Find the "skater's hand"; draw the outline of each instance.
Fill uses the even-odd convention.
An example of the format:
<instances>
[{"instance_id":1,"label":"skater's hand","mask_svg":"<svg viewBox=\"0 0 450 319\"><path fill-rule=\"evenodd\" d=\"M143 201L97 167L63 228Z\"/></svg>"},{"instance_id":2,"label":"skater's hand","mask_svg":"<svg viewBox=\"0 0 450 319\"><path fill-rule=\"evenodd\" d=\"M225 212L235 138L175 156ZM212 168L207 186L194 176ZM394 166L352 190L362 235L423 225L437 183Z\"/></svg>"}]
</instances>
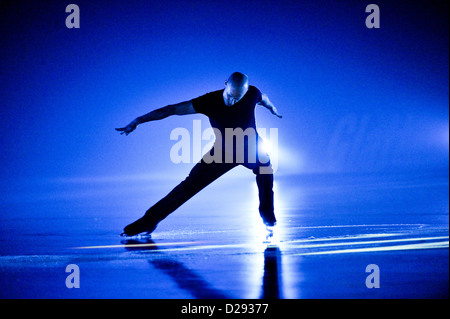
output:
<instances>
[{"instance_id":1,"label":"skater's hand","mask_svg":"<svg viewBox=\"0 0 450 319\"><path fill-rule=\"evenodd\" d=\"M257 104L259 104L268 109L271 113L279 118L283 118L282 117L278 112L276 108L272 103L266 94L262 93L261 97L261 101Z\"/></svg>"},{"instance_id":2,"label":"skater's hand","mask_svg":"<svg viewBox=\"0 0 450 319\"><path fill-rule=\"evenodd\" d=\"M133 120L133 121L129 123L126 127L120 128L116 128L116 131L122 132L119 134L123 134L125 133L127 135L135 130L138 124L137 120Z\"/></svg>"},{"instance_id":3,"label":"skater's hand","mask_svg":"<svg viewBox=\"0 0 450 319\"><path fill-rule=\"evenodd\" d=\"M278 112L275 106L272 106L271 110L270 108L271 113L278 117L278 118L282 118L282 117Z\"/></svg>"}]
</instances>

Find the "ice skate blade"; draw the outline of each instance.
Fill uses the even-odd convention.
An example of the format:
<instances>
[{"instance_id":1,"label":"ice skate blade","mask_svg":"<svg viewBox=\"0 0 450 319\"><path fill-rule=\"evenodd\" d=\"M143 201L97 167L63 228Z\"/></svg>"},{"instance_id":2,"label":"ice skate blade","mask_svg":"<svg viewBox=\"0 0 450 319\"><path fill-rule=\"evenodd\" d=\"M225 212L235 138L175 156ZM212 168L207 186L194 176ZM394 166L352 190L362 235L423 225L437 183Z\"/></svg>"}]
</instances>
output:
<instances>
[{"instance_id":1,"label":"ice skate blade","mask_svg":"<svg viewBox=\"0 0 450 319\"><path fill-rule=\"evenodd\" d=\"M262 244L267 245L267 247L277 247L279 242L279 241L276 235L275 237L275 231L274 233L275 228L276 227L272 226L265 225L265 237Z\"/></svg>"},{"instance_id":2,"label":"ice skate blade","mask_svg":"<svg viewBox=\"0 0 450 319\"><path fill-rule=\"evenodd\" d=\"M268 248L275 248L279 246L279 241L277 240L271 239L269 240L265 240L263 241L263 245L267 246L265 247Z\"/></svg>"},{"instance_id":3,"label":"ice skate blade","mask_svg":"<svg viewBox=\"0 0 450 319\"><path fill-rule=\"evenodd\" d=\"M135 235L130 236L124 233L121 233L120 236L121 237L124 239L135 239L133 240L140 239L150 239L151 237L151 233L147 232L146 233L142 233Z\"/></svg>"}]
</instances>

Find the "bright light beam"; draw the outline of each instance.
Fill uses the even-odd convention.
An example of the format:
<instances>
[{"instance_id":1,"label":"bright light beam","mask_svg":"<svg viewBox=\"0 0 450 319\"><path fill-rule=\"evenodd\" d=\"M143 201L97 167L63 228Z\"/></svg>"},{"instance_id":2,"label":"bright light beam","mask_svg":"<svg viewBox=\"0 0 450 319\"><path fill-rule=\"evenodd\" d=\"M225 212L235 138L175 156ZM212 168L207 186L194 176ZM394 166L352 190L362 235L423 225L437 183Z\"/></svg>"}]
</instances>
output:
<instances>
[{"instance_id":1,"label":"bright light beam","mask_svg":"<svg viewBox=\"0 0 450 319\"><path fill-rule=\"evenodd\" d=\"M75 247L71 248L74 249L94 249L113 248L123 248L127 247L128 248L149 247L171 246L182 245L204 244L206 242L175 242L171 243L149 243L135 244L105 245L93 246Z\"/></svg>"},{"instance_id":2,"label":"bright light beam","mask_svg":"<svg viewBox=\"0 0 450 319\"><path fill-rule=\"evenodd\" d=\"M290 256L296 256L317 255L333 254L356 253L376 252L387 251L412 250L427 249L449 248L449 241L444 241L442 242L427 243L423 243L400 245L391 246L373 247L363 248L338 250L324 251L296 254Z\"/></svg>"}]
</instances>

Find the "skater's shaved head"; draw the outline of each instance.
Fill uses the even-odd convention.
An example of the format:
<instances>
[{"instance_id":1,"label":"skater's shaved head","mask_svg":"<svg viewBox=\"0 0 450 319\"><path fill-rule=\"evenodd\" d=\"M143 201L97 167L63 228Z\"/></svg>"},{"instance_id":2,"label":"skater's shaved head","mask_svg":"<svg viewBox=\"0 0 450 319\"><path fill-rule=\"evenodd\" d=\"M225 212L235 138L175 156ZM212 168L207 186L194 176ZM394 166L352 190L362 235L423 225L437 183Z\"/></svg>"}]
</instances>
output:
<instances>
[{"instance_id":1,"label":"skater's shaved head","mask_svg":"<svg viewBox=\"0 0 450 319\"><path fill-rule=\"evenodd\" d=\"M226 82L227 83L231 85L232 87L237 89L240 88L248 87L248 76L240 72L235 72L231 74Z\"/></svg>"},{"instance_id":2,"label":"skater's shaved head","mask_svg":"<svg viewBox=\"0 0 450 319\"><path fill-rule=\"evenodd\" d=\"M224 100L226 105L230 106L236 103L247 93L249 85L248 84L248 76L242 73L238 72L233 72L229 77L227 81L225 81Z\"/></svg>"}]
</instances>

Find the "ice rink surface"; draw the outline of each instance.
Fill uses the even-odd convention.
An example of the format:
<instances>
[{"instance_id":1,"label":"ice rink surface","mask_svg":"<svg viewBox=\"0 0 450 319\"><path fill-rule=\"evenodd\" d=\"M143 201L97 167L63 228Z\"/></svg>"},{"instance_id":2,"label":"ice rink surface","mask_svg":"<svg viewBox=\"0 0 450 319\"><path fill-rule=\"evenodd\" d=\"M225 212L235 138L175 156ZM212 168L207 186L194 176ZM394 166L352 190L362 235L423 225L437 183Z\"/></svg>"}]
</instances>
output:
<instances>
[{"instance_id":1,"label":"ice rink surface","mask_svg":"<svg viewBox=\"0 0 450 319\"><path fill-rule=\"evenodd\" d=\"M61 180L32 182L5 195L1 203L0 266L1 298L148 298L181 299L203 298L246 299L273 298L292 299L313 298L449 298L449 196L448 174L415 172L388 174L319 174L275 177L277 228L271 245L264 243L265 233L257 211L257 192L252 174L238 170L235 174L226 175L204 190L161 223L151 238L124 239L119 236L124 226L140 217L146 209L178 183L176 179L167 181L137 180L122 181L108 180ZM78 266L80 288L67 288L65 279L74 274L65 270L71 264ZM376 281L379 286L370 288Z\"/></svg>"}]
</instances>

